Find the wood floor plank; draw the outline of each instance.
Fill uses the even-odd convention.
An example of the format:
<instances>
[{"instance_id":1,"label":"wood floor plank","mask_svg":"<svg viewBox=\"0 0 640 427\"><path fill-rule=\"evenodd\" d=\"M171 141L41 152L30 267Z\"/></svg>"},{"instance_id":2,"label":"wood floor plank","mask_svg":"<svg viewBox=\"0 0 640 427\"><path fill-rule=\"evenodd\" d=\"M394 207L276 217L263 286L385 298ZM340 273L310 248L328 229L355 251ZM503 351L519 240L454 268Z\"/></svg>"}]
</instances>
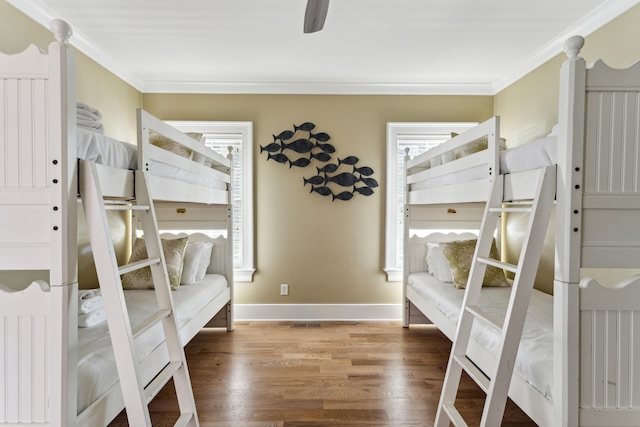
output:
<instances>
[{"instance_id":1,"label":"wood floor plank","mask_svg":"<svg viewBox=\"0 0 640 427\"><path fill-rule=\"evenodd\" d=\"M407 329L398 322L252 322L236 324L236 329L230 333L220 329L204 329L185 348L201 426L232 427L427 427L433 425L451 344L445 336L432 326L413 326ZM480 419L485 396L471 380L463 376L457 405L471 426ZM173 385L170 381L150 405L154 426L172 426L178 413ZM502 426L527 427L536 425L509 400ZM111 423L112 427L128 425L124 411Z\"/></svg>"}]
</instances>

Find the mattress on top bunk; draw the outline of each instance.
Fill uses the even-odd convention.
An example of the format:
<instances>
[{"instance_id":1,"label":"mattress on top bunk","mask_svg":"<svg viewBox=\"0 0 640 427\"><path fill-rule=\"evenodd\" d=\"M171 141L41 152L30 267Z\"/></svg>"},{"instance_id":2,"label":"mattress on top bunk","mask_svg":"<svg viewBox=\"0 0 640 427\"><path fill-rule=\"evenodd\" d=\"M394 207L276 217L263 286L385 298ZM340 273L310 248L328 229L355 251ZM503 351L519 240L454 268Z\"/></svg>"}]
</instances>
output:
<instances>
[{"instance_id":1,"label":"mattress on top bunk","mask_svg":"<svg viewBox=\"0 0 640 427\"><path fill-rule=\"evenodd\" d=\"M557 164L557 137L554 135L549 135L543 138L537 139L510 149L500 151L500 170L502 174L521 172ZM474 167L446 175L438 176L428 180L418 182L411 185L411 190L416 190L432 188L480 179L487 178L487 171L485 165L480 165Z\"/></svg>"},{"instance_id":2,"label":"mattress on top bunk","mask_svg":"<svg viewBox=\"0 0 640 427\"><path fill-rule=\"evenodd\" d=\"M549 295L534 289L531 299L515 364L514 371L548 399L552 399L553 367L553 297ZM408 285L440 311L455 324L458 320L465 290L456 288L450 283L445 283L438 280L431 274L423 272L409 274ZM497 287L484 287L482 290L479 305L489 313L499 319L504 320L511 288ZM472 330L472 338L491 353L496 354L498 350L500 335L499 331L492 325L479 321L474 323Z\"/></svg>"},{"instance_id":3,"label":"mattress on top bunk","mask_svg":"<svg viewBox=\"0 0 640 427\"><path fill-rule=\"evenodd\" d=\"M118 381L118 375L111 344L107 321L92 327L78 329L78 414L82 411ZM227 278L218 274L207 274L203 280L193 284L180 286L177 290L172 293L179 328L183 327L191 318L228 287ZM128 290L124 292L132 326L138 324L156 311L157 307L153 290ZM147 356L164 341L161 324L157 324L136 339L136 346L138 357L142 359ZM153 378L144 378L147 383Z\"/></svg>"},{"instance_id":4,"label":"mattress on top bunk","mask_svg":"<svg viewBox=\"0 0 640 427\"><path fill-rule=\"evenodd\" d=\"M77 157L81 159L93 161L93 162L118 168L134 170L138 168L137 146L108 137L103 134L80 127L77 127ZM209 187L224 190L226 189L226 183L179 168L163 163L151 161L149 168L151 175L170 178L190 183Z\"/></svg>"}]
</instances>

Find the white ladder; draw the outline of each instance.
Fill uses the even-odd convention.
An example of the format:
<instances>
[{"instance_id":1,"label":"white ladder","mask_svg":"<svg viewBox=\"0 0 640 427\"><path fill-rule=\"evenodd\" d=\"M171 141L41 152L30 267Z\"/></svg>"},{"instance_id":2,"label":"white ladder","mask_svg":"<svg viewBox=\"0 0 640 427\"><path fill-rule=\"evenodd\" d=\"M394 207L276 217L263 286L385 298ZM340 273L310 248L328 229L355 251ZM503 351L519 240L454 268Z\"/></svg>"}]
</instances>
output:
<instances>
[{"instance_id":1,"label":"white ladder","mask_svg":"<svg viewBox=\"0 0 640 427\"><path fill-rule=\"evenodd\" d=\"M456 427L468 426L454 405L463 369L475 381L486 394L486 398L480 424L481 427L499 426L502 421L512 374L533 286L555 195L555 165L538 169L537 186L528 207L517 207L503 208L504 175L497 176L491 187L483 218L466 289L456 334L452 347L436 417L435 426L440 427L448 427L452 422ZM497 222L503 212L530 212L526 234L517 265L510 264L491 259L489 255ZM491 315L478 306L485 271L488 264L515 273L515 277L512 288L504 322ZM492 372L483 372L468 358L467 353L473 322L478 319L493 325L501 331L501 340Z\"/></svg>"},{"instance_id":2,"label":"white ladder","mask_svg":"<svg viewBox=\"0 0 640 427\"><path fill-rule=\"evenodd\" d=\"M133 426L151 426L151 422L148 405L167 382L173 378L180 411L180 415L174 426L199 426L191 383L174 313L172 297L153 204L150 197L145 172L135 171L135 182L136 200L123 203L109 203L104 200L95 163L80 160L80 191L101 290L105 303L107 318L129 424ZM118 266L107 217L106 210L135 210L139 215L144 233L148 259L122 266ZM128 315L120 275L150 266L152 274L158 308L156 312L133 328ZM148 385L143 384L134 340L160 321L162 324L170 361Z\"/></svg>"}]
</instances>

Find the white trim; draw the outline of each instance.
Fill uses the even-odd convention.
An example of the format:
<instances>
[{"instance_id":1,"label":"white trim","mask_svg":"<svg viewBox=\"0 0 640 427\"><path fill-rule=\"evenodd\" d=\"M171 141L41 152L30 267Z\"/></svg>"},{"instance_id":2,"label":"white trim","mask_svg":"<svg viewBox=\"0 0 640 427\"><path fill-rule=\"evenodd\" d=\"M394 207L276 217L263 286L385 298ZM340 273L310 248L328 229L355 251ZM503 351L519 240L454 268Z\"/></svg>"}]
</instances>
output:
<instances>
[{"instance_id":1,"label":"white trim","mask_svg":"<svg viewBox=\"0 0 640 427\"><path fill-rule=\"evenodd\" d=\"M397 246L396 231L395 227L398 220L396 203L398 195L396 189L399 176L405 172L397 170L397 145L399 139L408 139L430 135L441 135L456 132L460 133L476 125L478 122L387 122L386 165L387 170L386 181L385 249L385 262L383 270L387 273L387 281L391 282L402 281L403 266L396 263Z\"/></svg>"},{"instance_id":2,"label":"white trim","mask_svg":"<svg viewBox=\"0 0 640 427\"><path fill-rule=\"evenodd\" d=\"M145 81L76 28L72 21L68 21L74 30L74 34L70 40L70 44L139 91L145 93L193 93L226 94L327 94L360 95L370 94L389 95L486 95L491 96L496 94L556 55L562 53L562 45L569 36L577 34L587 36L636 5L640 0L608 0L582 19L559 34L515 67L513 71L493 82L461 84L449 83L395 83L387 82L369 83L347 82L193 82L167 81ZM7 0L7 2L46 28L53 19L64 18L40 0Z\"/></svg>"},{"instance_id":3,"label":"white trim","mask_svg":"<svg viewBox=\"0 0 640 427\"><path fill-rule=\"evenodd\" d=\"M402 317L402 304L234 304L235 321L306 321L311 320L334 321L400 321Z\"/></svg>"}]
</instances>

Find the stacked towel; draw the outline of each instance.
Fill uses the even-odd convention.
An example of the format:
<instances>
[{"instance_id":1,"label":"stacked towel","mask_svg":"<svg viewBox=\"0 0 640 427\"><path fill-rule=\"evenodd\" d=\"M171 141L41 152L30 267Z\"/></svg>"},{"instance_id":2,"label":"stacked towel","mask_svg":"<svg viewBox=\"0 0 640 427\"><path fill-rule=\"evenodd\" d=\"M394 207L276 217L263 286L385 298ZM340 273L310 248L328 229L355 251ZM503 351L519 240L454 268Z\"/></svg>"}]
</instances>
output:
<instances>
[{"instance_id":1,"label":"stacked towel","mask_svg":"<svg viewBox=\"0 0 640 427\"><path fill-rule=\"evenodd\" d=\"M106 320L106 312L104 305L103 298L99 289L91 289L87 290L80 290L78 293L78 326L84 328L91 327L99 324Z\"/></svg>"},{"instance_id":2,"label":"stacked towel","mask_svg":"<svg viewBox=\"0 0 640 427\"><path fill-rule=\"evenodd\" d=\"M104 134L104 127L101 122L102 118L100 111L86 104L77 101L77 126Z\"/></svg>"}]
</instances>

